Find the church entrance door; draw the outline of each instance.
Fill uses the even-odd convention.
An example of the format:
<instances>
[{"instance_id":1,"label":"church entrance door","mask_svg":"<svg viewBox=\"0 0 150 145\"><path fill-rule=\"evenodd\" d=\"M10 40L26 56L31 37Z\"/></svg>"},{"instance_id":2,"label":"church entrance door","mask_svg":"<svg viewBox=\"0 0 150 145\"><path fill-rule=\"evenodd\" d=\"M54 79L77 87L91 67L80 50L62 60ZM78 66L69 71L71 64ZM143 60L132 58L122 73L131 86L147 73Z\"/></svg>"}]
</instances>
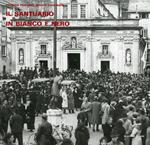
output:
<instances>
[{"instance_id":1,"label":"church entrance door","mask_svg":"<svg viewBox=\"0 0 150 145\"><path fill-rule=\"evenodd\" d=\"M101 72L104 72L110 69L110 61L101 61Z\"/></svg>"},{"instance_id":2,"label":"church entrance door","mask_svg":"<svg viewBox=\"0 0 150 145\"><path fill-rule=\"evenodd\" d=\"M40 68L43 69L47 69L48 67L48 61L46 60L41 60L39 61L40 65Z\"/></svg>"},{"instance_id":3,"label":"church entrance door","mask_svg":"<svg viewBox=\"0 0 150 145\"><path fill-rule=\"evenodd\" d=\"M76 69L80 70L80 53L68 53L68 69Z\"/></svg>"}]
</instances>

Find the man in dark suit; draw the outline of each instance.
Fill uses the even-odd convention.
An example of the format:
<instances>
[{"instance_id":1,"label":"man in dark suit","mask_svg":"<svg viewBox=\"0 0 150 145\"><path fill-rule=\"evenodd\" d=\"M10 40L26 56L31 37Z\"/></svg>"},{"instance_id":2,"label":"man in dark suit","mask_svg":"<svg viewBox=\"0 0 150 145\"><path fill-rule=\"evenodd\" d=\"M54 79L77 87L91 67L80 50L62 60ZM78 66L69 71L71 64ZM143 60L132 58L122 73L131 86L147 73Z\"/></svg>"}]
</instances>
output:
<instances>
[{"instance_id":1,"label":"man in dark suit","mask_svg":"<svg viewBox=\"0 0 150 145\"><path fill-rule=\"evenodd\" d=\"M26 115L27 123L27 127L32 133L35 128L34 123L35 125L35 106L33 102L34 101L29 101L31 100L27 101L28 105L27 104Z\"/></svg>"},{"instance_id":2,"label":"man in dark suit","mask_svg":"<svg viewBox=\"0 0 150 145\"><path fill-rule=\"evenodd\" d=\"M43 114L45 115L42 115L42 122L38 129L37 134L39 133L42 134L52 135L52 126L47 120L47 115Z\"/></svg>"},{"instance_id":3,"label":"man in dark suit","mask_svg":"<svg viewBox=\"0 0 150 145\"><path fill-rule=\"evenodd\" d=\"M18 140L19 145L23 145L23 119L21 115L19 115L17 110L15 110L11 118L10 119L10 125L11 131L14 136L14 144L16 140L17 138Z\"/></svg>"},{"instance_id":4,"label":"man in dark suit","mask_svg":"<svg viewBox=\"0 0 150 145\"><path fill-rule=\"evenodd\" d=\"M81 119L76 129L75 128L75 133L76 143L74 144L79 145L88 145L88 144L90 137L89 131L84 124L84 120Z\"/></svg>"},{"instance_id":5,"label":"man in dark suit","mask_svg":"<svg viewBox=\"0 0 150 145\"><path fill-rule=\"evenodd\" d=\"M19 115L21 115L23 119L23 123L27 122L26 121L26 112L24 104L21 103L21 100L18 100L16 105L15 108L17 111Z\"/></svg>"},{"instance_id":6,"label":"man in dark suit","mask_svg":"<svg viewBox=\"0 0 150 145\"><path fill-rule=\"evenodd\" d=\"M3 103L1 110L1 118L2 124L2 128L5 133L7 133L8 126L8 122L11 115L11 110L8 104L8 101L6 100L4 100Z\"/></svg>"},{"instance_id":7,"label":"man in dark suit","mask_svg":"<svg viewBox=\"0 0 150 145\"><path fill-rule=\"evenodd\" d=\"M39 143L43 142L43 138L44 138L44 142L47 142L48 144L48 142L53 145L57 144L56 143L56 140L53 138L52 133L52 126L47 120L47 115L42 115L42 122L37 131L35 140L36 140L37 143ZM41 143L44 144L46 143Z\"/></svg>"}]
</instances>

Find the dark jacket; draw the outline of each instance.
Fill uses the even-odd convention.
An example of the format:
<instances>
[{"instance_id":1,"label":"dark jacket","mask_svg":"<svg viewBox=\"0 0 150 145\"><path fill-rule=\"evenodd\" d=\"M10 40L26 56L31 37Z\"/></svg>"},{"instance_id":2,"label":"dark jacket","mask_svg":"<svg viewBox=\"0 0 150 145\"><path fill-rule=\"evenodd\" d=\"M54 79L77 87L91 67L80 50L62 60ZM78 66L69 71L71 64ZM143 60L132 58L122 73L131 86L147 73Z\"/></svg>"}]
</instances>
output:
<instances>
[{"instance_id":1,"label":"dark jacket","mask_svg":"<svg viewBox=\"0 0 150 145\"><path fill-rule=\"evenodd\" d=\"M37 134L43 134L48 135L52 135L52 126L49 122L45 122L41 124L38 129Z\"/></svg>"},{"instance_id":2,"label":"dark jacket","mask_svg":"<svg viewBox=\"0 0 150 145\"><path fill-rule=\"evenodd\" d=\"M118 140L124 143L125 141L125 137L124 139L125 133L126 132L124 127L122 126L122 122L120 120L115 124L117 125L113 128L112 132L116 131L119 135Z\"/></svg>"},{"instance_id":3,"label":"dark jacket","mask_svg":"<svg viewBox=\"0 0 150 145\"><path fill-rule=\"evenodd\" d=\"M75 131L76 144L74 145L88 145L88 143L90 136L88 129L84 126L78 126Z\"/></svg>"},{"instance_id":4,"label":"dark jacket","mask_svg":"<svg viewBox=\"0 0 150 145\"><path fill-rule=\"evenodd\" d=\"M22 133L23 129L23 119L21 115L17 114L13 115L10 119L10 125L12 133Z\"/></svg>"},{"instance_id":5,"label":"dark jacket","mask_svg":"<svg viewBox=\"0 0 150 145\"><path fill-rule=\"evenodd\" d=\"M19 107L17 104L16 108L18 112L18 114L20 114L23 118L24 123L25 122L26 116L26 112L25 107L22 103Z\"/></svg>"},{"instance_id":6,"label":"dark jacket","mask_svg":"<svg viewBox=\"0 0 150 145\"><path fill-rule=\"evenodd\" d=\"M5 121L7 122L9 119L11 115L11 110L9 106L2 106L1 113L2 117L2 121L6 122Z\"/></svg>"},{"instance_id":7,"label":"dark jacket","mask_svg":"<svg viewBox=\"0 0 150 145\"><path fill-rule=\"evenodd\" d=\"M35 107L33 103L32 102L28 105L30 106L27 106L26 113L28 117L33 118L35 117Z\"/></svg>"}]
</instances>

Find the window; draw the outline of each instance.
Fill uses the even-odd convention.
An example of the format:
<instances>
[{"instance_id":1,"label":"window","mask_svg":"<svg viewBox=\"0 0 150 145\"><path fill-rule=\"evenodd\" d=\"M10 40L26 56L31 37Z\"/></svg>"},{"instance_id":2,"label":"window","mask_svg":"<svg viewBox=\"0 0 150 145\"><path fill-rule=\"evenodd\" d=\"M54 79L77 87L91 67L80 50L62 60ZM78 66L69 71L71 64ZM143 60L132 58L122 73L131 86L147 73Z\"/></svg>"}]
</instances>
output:
<instances>
[{"instance_id":1,"label":"window","mask_svg":"<svg viewBox=\"0 0 150 145\"><path fill-rule=\"evenodd\" d=\"M80 17L83 18L87 17L86 16L86 5L81 5L80 8L81 13Z\"/></svg>"},{"instance_id":2,"label":"window","mask_svg":"<svg viewBox=\"0 0 150 145\"><path fill-rule=\"evenodd\" d=\"M41 45L41 54L46 54L46 45Z\"/></svg>"},{"instance_id":3,"label":"window","mask_svg":"<svg viewBox=\"0 0 150 145\"><path fill-rule=\"evenodd\" d=\"M102 45L102 55L108 55L108 45Z\"/></svg>"},{"instance_id":4,"label":"window","mask_svg":"<svg viewBox=\"0 0 150 145\"><path fill-rule=\"evenodd\" d=\"M24 64L24 52L23 48L20 48L19 51L19 64Z\"/></svg>"},{"instance_id":5,"label":"window","mask_svg":"<svg viewBox=\"0 0 150 145\"><path fill-rule=\"evenodd\" d=\"M143 19L148 19L149 15L149 13L140 13L140 18Z\"/></svg>"},{"instance_id":6,"label":"window","mask_svg":"<svg viewBox=\"0 0 150 145\"><path fill-rule=\"evenodd\" d=\"M77 7L78 9L77 1L76 0L72 0L71 5L71 18L77 18L77 14L78 12Z\"/></svg>"},{"instance_id":7,"label":"window","mask_svg":"<svg viewBox=\"0 0 150 145\"><path fill-rule=\"evenodd\" d=\"M150 63L150 49L148 49L147 52L147 62Z\"/></svg>"},{"instance_id":8,"label":"window","mask_svg":"<svg viewBox=\"0 0 150 145\"><path fill-rule=\"evenodd\" d=\"M2 14L5 15L6 15L6 6L2 6Z\"/></svg>"},{"instance_id":9,"label":"window","mask_svg":"<svg viewBox=\"0 0 150 145\"><path fill-rule=\"evenodd\" d=\"M63 8L63 18L68 18L68 5L64 5Z\"/></svg>"},{"instance_id":10,"label":"window","mask_svg":"<svg viewBox=\"0 0 150 145\"><path fill-rule=\"evenodd\" d=\"M148 36L148 30L146 29L142 29L141 32L142 37L143 37L147 38Z\"/></svg>"},{"instance_id":11,"label":"window","mask_svg":"<svg viewBox=\"0 0 150 145\"><path fill-rule=\"evenodd\" d=\"M1 51L2 57L6 56L6 46L2 45L4 46L1 46Z\"/></svg>"},{"instance_id":12,"label":"window","mask_svg":"<svg viewBox=\"0 0 150 145\"><path fill-rule=\"evenodd\" d=\"M6 72L6 65L3 65L3 74L7 73Z\"/></svg>"}]
</instances>

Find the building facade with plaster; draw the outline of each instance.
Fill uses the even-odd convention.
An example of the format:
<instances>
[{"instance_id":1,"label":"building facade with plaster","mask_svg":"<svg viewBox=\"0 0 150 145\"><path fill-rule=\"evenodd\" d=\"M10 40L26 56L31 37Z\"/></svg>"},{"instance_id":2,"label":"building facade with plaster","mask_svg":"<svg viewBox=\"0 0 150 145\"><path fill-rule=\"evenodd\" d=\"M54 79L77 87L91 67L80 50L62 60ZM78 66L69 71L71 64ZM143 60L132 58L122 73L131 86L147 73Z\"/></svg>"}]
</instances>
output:
<instances>
[{"instance_id":1,"label":"building facade with plaster","mask_svg":"<svg viewBox=\"0 0 150 145\"><path fill-rule=\"evenodd\" d=\"M139 73L143 73L141 58L143 54L143 51L140 47L140 32L143 27L139 27L139 21L135 19L116 19L116 18L105 5L105 4L98 0L71 0L60 0L65 6L58 8L58 21L69 21L71 26L65 27L57 27L57 67L61 71L69 69L78 69L83 70L87 72L98 71L105 71L109 69L114 72ZM14 26L9 28L11 31L12 62L11 68L12 73L18 73L21 67L32 67L53 68L53 26L41 27L18 27ZM49 18L45 18L40 21L52 21L54 20ZM22 21L21 18L18 18L13 21ZM25 18L24 21L28 21Z\"/></svg>"}]
</instances>

